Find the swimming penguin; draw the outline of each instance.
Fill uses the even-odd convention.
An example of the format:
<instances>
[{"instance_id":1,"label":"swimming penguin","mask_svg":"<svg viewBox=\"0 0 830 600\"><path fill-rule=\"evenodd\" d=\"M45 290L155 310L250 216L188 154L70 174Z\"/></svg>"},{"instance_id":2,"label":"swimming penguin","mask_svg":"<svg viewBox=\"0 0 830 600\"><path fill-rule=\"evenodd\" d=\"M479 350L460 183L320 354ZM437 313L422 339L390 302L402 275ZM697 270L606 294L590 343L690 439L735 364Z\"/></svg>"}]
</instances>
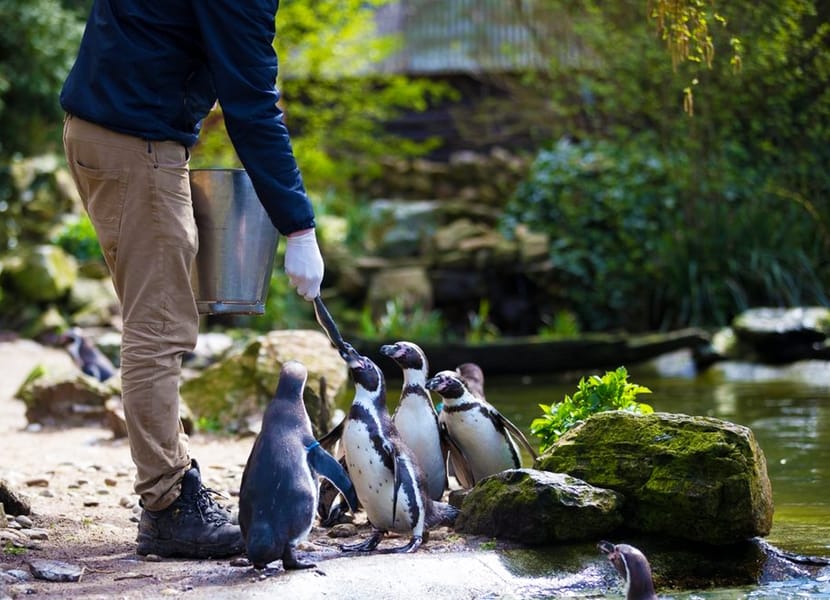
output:
<instances>
[{"instance_id":1,"label":"swimming penguin","mask_svg":"<svg viewBox=\"0 0 830 600\"><path fill-rule=\"evenodd\" d=\"M475 397L457 371L446 370L438 373L426 382L426 388L441 395L444 401L439 421L446 429L449 436L460 448L472 478L466 476L464 467L451 455L456 477L464 488L469 488L482 478L505 470L521 467L521 457L514 438L523 445L535 460L536 454L524 435L520 430L484 399Z\"/></svg>"},{"instance_id":2,"label":"swimming penguin","mask_svg":"<svg viewBox=\"0 0 830 600\"><path fill-rule=\"evenodd\" d=\"M624 579L626 600L657 600L657 596L654 590L651 568L644 554L635 547L625 544L616 544L606 541L600 541L597 546L600 551L608 556L609 561L613 564L619 575Z\"/></svg>"},{"instance_id":3,"label":"swimming penguin","mask_svg":"<svg viewBox=\"0 0 830 600\"><path fill-rule=\"evenodd\" d=\"M82 334L80 328L74 327L59 337L59 343L65 347L76 364L84 373L102 382L108 380L114 373L116 369L112 362L95 346L86 338Z\"/></svg>"},{"instance_id":4,"label":"swimming penguin","mask_svg":"<svg viewBox=\"0 0 830 600\"><path fill-rule=\"evenodd\" d=\"M296 544L307 537L311 529L317 506L319 489L318 475L325 477L337 487L355 510L357 505L357 498L351 482L337 461L321 447L313 435L310 420L303 402L303 392L307 377L306 367L296 361L288 361L283 365L275 394L264 414L261 430L254 443L243 472L239 501L239 522L249 559L255 568L261 569L274 560L282 559L283 569L309 568L315 565L299 561L295 554Z\"/></svg>"},{"instance_id":5,"label":"swimming penguin","mask_svg":"<svg viewBox=\"0 0 830 600\"><path fill-rule=\"evenodd\" d=\"M387 410L384 378L376 364L366 357L352 350L348 363L356 390L354 399L347 418L342 438L348 470L361 504L374 530L372 536L363 543L342 547L349 551L370 551L376 548L385 532L392 531L412 534L411 540L407 545L391 549L385 552L413 552L421 545L425 530L435 526L453 523L459 511L450 505L432 500L428 495L425 477L413 453L403 442Z\"/></svg>"},{"instance_id":6,"label":"swimming penguin","mask_svg":"<svg viewBox=\"0 0 830 600\"><path fill-rule=\"evenodd\" d=\"M412 342L400 341L393 344L383 345L380 349L380 353L393 359L403 370L403 384L399 402L392 419L403 441L414 453L426 477L429 497L435 501L441 498L447 485L446 456L442 448L438 416L429 393L425 387L428 371L428 361L422 349Z\"/></svg>"}]
</instances>

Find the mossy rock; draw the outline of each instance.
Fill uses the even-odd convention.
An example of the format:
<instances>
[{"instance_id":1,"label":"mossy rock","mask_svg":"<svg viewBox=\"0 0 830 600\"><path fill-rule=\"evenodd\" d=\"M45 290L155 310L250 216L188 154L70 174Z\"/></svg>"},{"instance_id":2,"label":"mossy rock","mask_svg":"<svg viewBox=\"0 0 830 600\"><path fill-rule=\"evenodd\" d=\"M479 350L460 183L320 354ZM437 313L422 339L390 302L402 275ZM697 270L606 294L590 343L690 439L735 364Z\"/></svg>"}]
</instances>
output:
<instances>
[{"instance_id":1,"label":"mossy rock","mask_svg":"<svg viewBox=\"0 0 830 600\"><path fill-rule=\"evenodd\" d=\"M529 469L506 470L481 480L465 497L455 527L458 531L516 540L529 545L540 545L571 541L594 540L616 530L622 523L622 496L610 490L597 488L573 477L559 473L550 473Z\"/></svg>"},{"instance_id":2,"label":"mossy rock","mask_svg":"<svg viewBox=\"0 0 830 600\"><path fill-rule=\"evenodd\" d=\"M305 365L309 373L304 398L316 434L328 428L328 415L332 414L335 400L344 389L348 376L346 365L325 335L316 331L294 330L290 331L273 331L250 342L246 347L210 366L195 377L183 383L180 390L182 397L190 408L197 422L225 432L240 432L255 431L264 409L270 401L276 389L282 365L289 360L297 360ZM326 403L322 403L319 393L321 377L326 381Z\"/></svg>"},{"instance_id":3,"label":"mossy rock","mask_svg":"<svg viewBox=\"0 0 830 600\"><path fill-rule=\"evenodd\" d=\"M78 271L77 260L57 246L41 245L23 248L18 254L6 259L2 274L3 280L25 300L36 302L49 302L61 299L66 295L76 282Z\"/></svg>"},{"instance_id":4,"label":"mossy rock","mask_svg":"<svg viewBox=\"0 0 830 600\"><path fill-rule=\"evenodd\" d=\"M597 486L614 490L624 495L626 526L638 531L666 535L713 544L728 544L769 533L772 524L773 506L771 487L764 455L749 428L718 419L663 413L636 415L621 410L596 414L566 434L538 460L537 467L544 470L566 473Z\"/></svg>"}]
</instances>

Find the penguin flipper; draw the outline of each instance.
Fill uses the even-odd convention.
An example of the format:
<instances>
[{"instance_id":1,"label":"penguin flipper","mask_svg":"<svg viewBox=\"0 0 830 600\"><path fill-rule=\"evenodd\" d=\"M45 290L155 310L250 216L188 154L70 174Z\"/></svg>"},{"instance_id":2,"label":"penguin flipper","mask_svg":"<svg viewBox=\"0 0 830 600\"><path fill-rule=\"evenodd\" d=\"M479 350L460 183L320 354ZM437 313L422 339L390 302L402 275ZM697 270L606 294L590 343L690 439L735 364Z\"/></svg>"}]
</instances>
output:
<instances>
[{"instance_id":1,"label":"penguin flipper","mask_svg":"<svg viewBox=\"0 0 830 600\"><path fill-rule=\"evenodd\" d=\"M338 424L318 440L321 446L331 453L336 443L341 440L345 425L346 418L344 417Z\"/></svg>"},{"instance_id":2,"label":"penguin flipper","mask_svg":"<svg viewBox=\"0 0 830 600\"><path fill-rule=\"evenodd\" d=\"M512 421L506 417L494 408L491 408L488 414L496 427L500 429L506 429L522 446L530 455L533 460L537 459L536 451L527 439L523 431L514 425Z\"/></svg>"},{"instance_id":3,"label":"penguin flipper","mask_svg":"<svg viewBox=\"0 0 830 600\"><path fill-rule=\"evenodd\" d=\"M440 424L440 439L442 455L446 457L448 456L455 471L455 475L462 487L467 489L472 488L475 483L475 479L471 469L467 460L460 448L452 438L449 433L445 423Z\"/></svg>"},{"instance_id":4,"label":"penguin flipper","mask_svg":"<svg viewBox=\"0 0 830 600\"><path fill-rule=\"evenodd\" d=\"M309 465L314 472L324 477L329 481L337 488L347 501L352 512L356 512L358 507L358 500L356 492L352 482L345 470L337 460L318 443L312 444L312 448L307 448L307 458Z\"/></svg>"}]
</instances>

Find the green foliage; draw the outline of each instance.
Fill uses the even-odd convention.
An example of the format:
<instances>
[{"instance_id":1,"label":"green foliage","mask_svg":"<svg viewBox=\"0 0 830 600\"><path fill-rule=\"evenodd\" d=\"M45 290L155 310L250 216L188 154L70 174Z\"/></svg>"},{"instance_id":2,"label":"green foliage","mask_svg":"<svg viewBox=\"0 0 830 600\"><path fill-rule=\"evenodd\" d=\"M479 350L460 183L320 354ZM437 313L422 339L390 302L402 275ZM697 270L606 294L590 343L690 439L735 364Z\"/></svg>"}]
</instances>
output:
<instances>
[{"instance_id":1,"label":"green foliage","mask_svg":"<svg viewBox=\"0 0 830 600\"><path fill-rule=\"evenodd\" d=\"M73 10L64 9L59 0L0 0L0 22L4 24L0 30L0 129L3 133L0 139L0 159L9 157L16 153L25 155L40 154L50 147L57 147L60 141L58 124L63 114L58 102L58 93L74 59L83 29L83 23Z\"/></svg>"},{"instance_id":2,"label":"green foliage","mask_svg":"<svg viewBox=\"0 0 830 600\"><path fill-rule=\"evenodd\" d=\"M551 241L551 260L561 282L559 304L573 311L587 330L626 329L630 331L728 323L735 314L751 306L826 304L825 289L830 274L823 258L830 248L825 213L806 198L785 195L771 189L774 171L753 169L739 146L725 143L710 150L706 160L690 156L687 149L661 150L651 136L638 136L619 143L607 141L575 143L565 140L540 152L528 178L505 209L504 229L511 232L519 221L549 234Z\"/></svg>"},{"instance_id":3,"label":"green foliage","mask_svg":"<svg viewBox=\"0 0 830 600\"><path fill-rule=\"evenodd\" d=\"M396 299L387 301L385 305L385 311L379 318L375 319L369 306L365 306L360 316L360 335L368 339L386 340L391 339L440 340L445 329L440 313L436 311L429 311L420 306L409 308Z\"/></svg>"},{"instance_id":4,"label":"green foliage","mask_svg":"<svg viewBox=\"0 0 830 600\"><path fill-rule=\"evenodd\" d=\"M558 310L551 320L543 317L543 325L537 334L543 339L554 339L575 337L579 334L580 330L579 322L577 317L571 310Z\"/></svg>"},{"instance_id":5,"label":"green foliage","mask_svg":"<svg viewBox=\"0 0 830 600\"><path fill-rule=\"evenodd\" d=\"M540 405L543 415L533 420L529 431L541 440L540 450L543 451L551 446L566 432L590 416L599 412L614 410L623 410L639 414L648 414L654 412L650 405L637 402L636 398L639 394L652 393L649 388L628 382L628 372L623 366L613 371L608 371L601 377L596 375L580 379L577 390L572 396L566 395L563 401L552 405Z\"/></svg>"},{"instance_id":6,"label":"green foliage","mask_svg":"<svg viewBox=\"0 0 830 600\"><path fill-rule=\"evenodd\" d=\"M321 193L329 187L344 190L355 175L370 176L380 168L378 158L416 156L434 147L440 142L433 138L418 142L394 136L384 129L384 124L402 111L425 110L430 99L452 93L447 86L432 81L413 79L399 75L374 75L380 64L396 49L397 39L377 33L375 22L375 10L390 0L327 0L315 2L304 0L282 0L277 16L277 34L275 42L281 65L279 85L286 122L291 130L293 147L308 187ZM229 146L221 121L214 117L206 122L199 149L193 156L202 164L233 166L237 160Z\"/></svg>"},{"instance_id":7,"label":"green foliage","mask_svg":"<svg viewBox=\"0 0 830 600\"><path fill-rule=\"evenodd\" d=\"M50 241L81 261L92 260L98 260L103 261L103 256L96 233L87 213L84 212L66 219L62 227Z\"/></svg>"},{"instance_id":8,"label":"green foliage","mask_svg":"<svg viewBox=\"0 0 830 600\"><path fill-rule=\"evenodd\" d=\"M479 308L477 312L468 315L468 322L469 326L466 333L466 341L473 344L477 343L481 343L498 339L499 335L498 329L490 320L490 304L488 299L482 299L479 304Z\"/></svg>"},{"instance_id":9,"label":"green foliage","mask_svg":"<svg viewBox=\"0 0 830 600\"><path fill-rule=\"evenodd\" d=\"M25 554L28 550L24 547L16 546L10 541L7 541L4 546L3 553L8 556L17 556Z\"/></svg>"}]
</instances>

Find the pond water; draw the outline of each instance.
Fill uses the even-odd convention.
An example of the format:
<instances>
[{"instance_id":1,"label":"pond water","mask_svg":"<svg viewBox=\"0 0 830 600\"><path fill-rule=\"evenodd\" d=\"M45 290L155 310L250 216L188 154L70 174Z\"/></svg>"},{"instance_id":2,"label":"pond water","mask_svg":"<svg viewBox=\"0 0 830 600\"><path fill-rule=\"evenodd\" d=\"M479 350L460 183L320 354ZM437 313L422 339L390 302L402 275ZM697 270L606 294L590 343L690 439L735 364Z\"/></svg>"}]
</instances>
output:
<instances>
[{"instance_id":1,"label":"pond water","mask_svg":"<svg viewBox=\"0 0 830 600\"><path fill-rule=\"evenodd\" d=\"M763 377L756 377L757 372L748 367L733 376L703 377L659 377L649 370L630 369L629 381L651 388L653 394L638 397L658 411L717 417L751 428L765 454L775 502L775 512L772 530L766 540L776 548L801 555L830 557L830 387L825 376L822 384L805 383L803 379L777 378L775 370L765 371ZM488 379L486 389L487 399L515 423L527 432L531 420L539 414L538 403L550 404L575 391L580 374L569 378L533 378L505 377ZM710 599L733 598L830 598L830 568L825 568L816 575L742 588L671 592L664 597ZM526 566L535 562L546 563L545 553L556 552L550 549L523 553L521 558L503 556L505 567L536 579L537 591L542 593L546 584L551 597L601 597L603 593L589 594L584 588L573 594L566 589L551 588L552 583L539 580L543 573ZM528 593L528 597L544 597L545 594Z\"/></svg>"}]
</instances>

